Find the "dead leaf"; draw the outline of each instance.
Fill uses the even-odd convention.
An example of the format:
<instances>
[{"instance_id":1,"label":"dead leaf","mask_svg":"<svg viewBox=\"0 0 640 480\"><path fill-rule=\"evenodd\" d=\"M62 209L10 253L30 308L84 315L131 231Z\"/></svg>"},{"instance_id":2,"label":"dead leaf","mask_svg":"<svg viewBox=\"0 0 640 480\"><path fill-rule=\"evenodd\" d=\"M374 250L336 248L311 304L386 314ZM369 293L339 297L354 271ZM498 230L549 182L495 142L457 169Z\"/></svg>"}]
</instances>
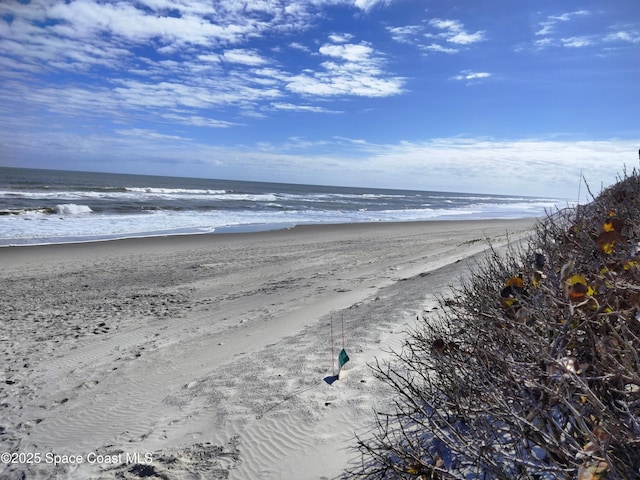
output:
<instances>
[{"instance_id":1,"label":"dead leaf","mask_svg":"<svg viewBox=\"0 0 640 480\"><path fill-rule=\"evenodd\" d=\"M605 231L598 236L597 241L598 247L600 251L606 254L612 254L615 249L616 245L620 243L626 243L627 239L618 232L616 231Z\"/></svg>"}]
</instances>

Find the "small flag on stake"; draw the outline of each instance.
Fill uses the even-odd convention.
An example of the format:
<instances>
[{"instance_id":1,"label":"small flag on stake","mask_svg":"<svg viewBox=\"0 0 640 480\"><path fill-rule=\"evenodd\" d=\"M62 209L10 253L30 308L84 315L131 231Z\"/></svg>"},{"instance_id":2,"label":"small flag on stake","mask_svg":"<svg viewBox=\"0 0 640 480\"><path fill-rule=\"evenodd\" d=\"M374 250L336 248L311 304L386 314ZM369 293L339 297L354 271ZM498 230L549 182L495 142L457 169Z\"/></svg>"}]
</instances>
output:
<instances>
[{"instance_id":1,"label":"small flag on stake","mask_svg":"<svg viewBox=\"0 0 640 480\"><path fill-rule=\"evenodd\" d=\"M342 368L350 359L344 347L344 320L342 319L342 348L338 356L338 360L339 366L338 373L336 376L335 367L334 345L333 330L333 315L330 320L331 344L331 359L333 375L324 379L331 386L335 381L339 379L341 370Z\"/></svg>"},{"instance_id":2,"label":"small flag on stake","mask_svg":"<svg viewBox=\"0 0 640 480\"><path fill-rule=\"evenodd\" d=\"M344 348L340 351L338 358L339 362L339 372L345 364L349 361L349 357L347 353Z\"/></svg>"}]
</instances>

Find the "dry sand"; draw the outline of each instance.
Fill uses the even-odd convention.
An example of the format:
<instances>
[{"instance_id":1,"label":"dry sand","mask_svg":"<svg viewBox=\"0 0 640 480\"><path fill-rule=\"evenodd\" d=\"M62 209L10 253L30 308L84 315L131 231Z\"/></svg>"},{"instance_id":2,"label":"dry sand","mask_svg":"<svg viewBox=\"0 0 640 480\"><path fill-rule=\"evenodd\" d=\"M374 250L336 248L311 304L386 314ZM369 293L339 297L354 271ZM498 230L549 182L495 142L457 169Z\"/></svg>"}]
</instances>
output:
<instances>
[{"instance_id":1,"label":"dry sand","mask_svg":"<svg viewBox=\"0 0 640 480\"><path fill-rule=\"evenodd\" d=\"M355 434L365 435L372 430L374 408L384 408L390 400L389 391L374 379L367 364L401 345L403 333L423 311L435 308L434 297L467 271L465 260L487 247L486 238L496 246L528 233L535 220L512 220L308 226L273 232L139 239L86 244L0 248L0 325L0 452L12 453L0 461L0 478L154 478L309 479L334 478L359 460L355 447ZM336 383L326 383L342 343L342 320L344 324L344 345L351 358ZM333 356L330 335L331 319L336 342Z\"/></svg>"}]
</instances>

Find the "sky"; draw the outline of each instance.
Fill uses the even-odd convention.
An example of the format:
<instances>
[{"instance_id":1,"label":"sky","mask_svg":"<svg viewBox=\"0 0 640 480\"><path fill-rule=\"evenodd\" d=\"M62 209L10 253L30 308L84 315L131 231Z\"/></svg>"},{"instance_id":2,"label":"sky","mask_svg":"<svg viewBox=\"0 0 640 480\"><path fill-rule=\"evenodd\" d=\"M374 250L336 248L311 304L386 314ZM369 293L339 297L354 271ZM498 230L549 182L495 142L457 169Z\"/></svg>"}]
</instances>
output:
<instances>
[{"instance_id":1,"label":"sky","mask_svg":"<svg viewBox=\"0 0 640 480\"><path fill-rule=\"evenodd\" d=\"M518 0L0 0L0 166L11 166L297 183L464 192L539 195L573 198L587 185L595 191L614 182L624 172L640 166L640 3L636 0L584 1Z\"/></svg>"}]
</instances>

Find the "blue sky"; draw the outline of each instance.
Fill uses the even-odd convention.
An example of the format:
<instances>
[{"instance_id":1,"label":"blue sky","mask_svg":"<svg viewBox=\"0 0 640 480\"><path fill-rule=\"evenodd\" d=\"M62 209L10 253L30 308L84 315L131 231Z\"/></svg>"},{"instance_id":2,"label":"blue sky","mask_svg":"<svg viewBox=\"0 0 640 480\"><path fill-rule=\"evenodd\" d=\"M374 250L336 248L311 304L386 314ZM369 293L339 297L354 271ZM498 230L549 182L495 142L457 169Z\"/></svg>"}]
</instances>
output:
<instances>
[{"instance_id":1,"label":"blue sky","mask_svg":"<svg viewBox=\"0 0 640 480\"><path fill-rule=\"evenodd\" d=\"M623 169L637 167L640 142L640 5L637 0L586 1L474 0L137 0L2 0L0 6L0 165L284 182L575 197L582 173L595 191L613 182Z\"/></svg>"}]
</instances>

